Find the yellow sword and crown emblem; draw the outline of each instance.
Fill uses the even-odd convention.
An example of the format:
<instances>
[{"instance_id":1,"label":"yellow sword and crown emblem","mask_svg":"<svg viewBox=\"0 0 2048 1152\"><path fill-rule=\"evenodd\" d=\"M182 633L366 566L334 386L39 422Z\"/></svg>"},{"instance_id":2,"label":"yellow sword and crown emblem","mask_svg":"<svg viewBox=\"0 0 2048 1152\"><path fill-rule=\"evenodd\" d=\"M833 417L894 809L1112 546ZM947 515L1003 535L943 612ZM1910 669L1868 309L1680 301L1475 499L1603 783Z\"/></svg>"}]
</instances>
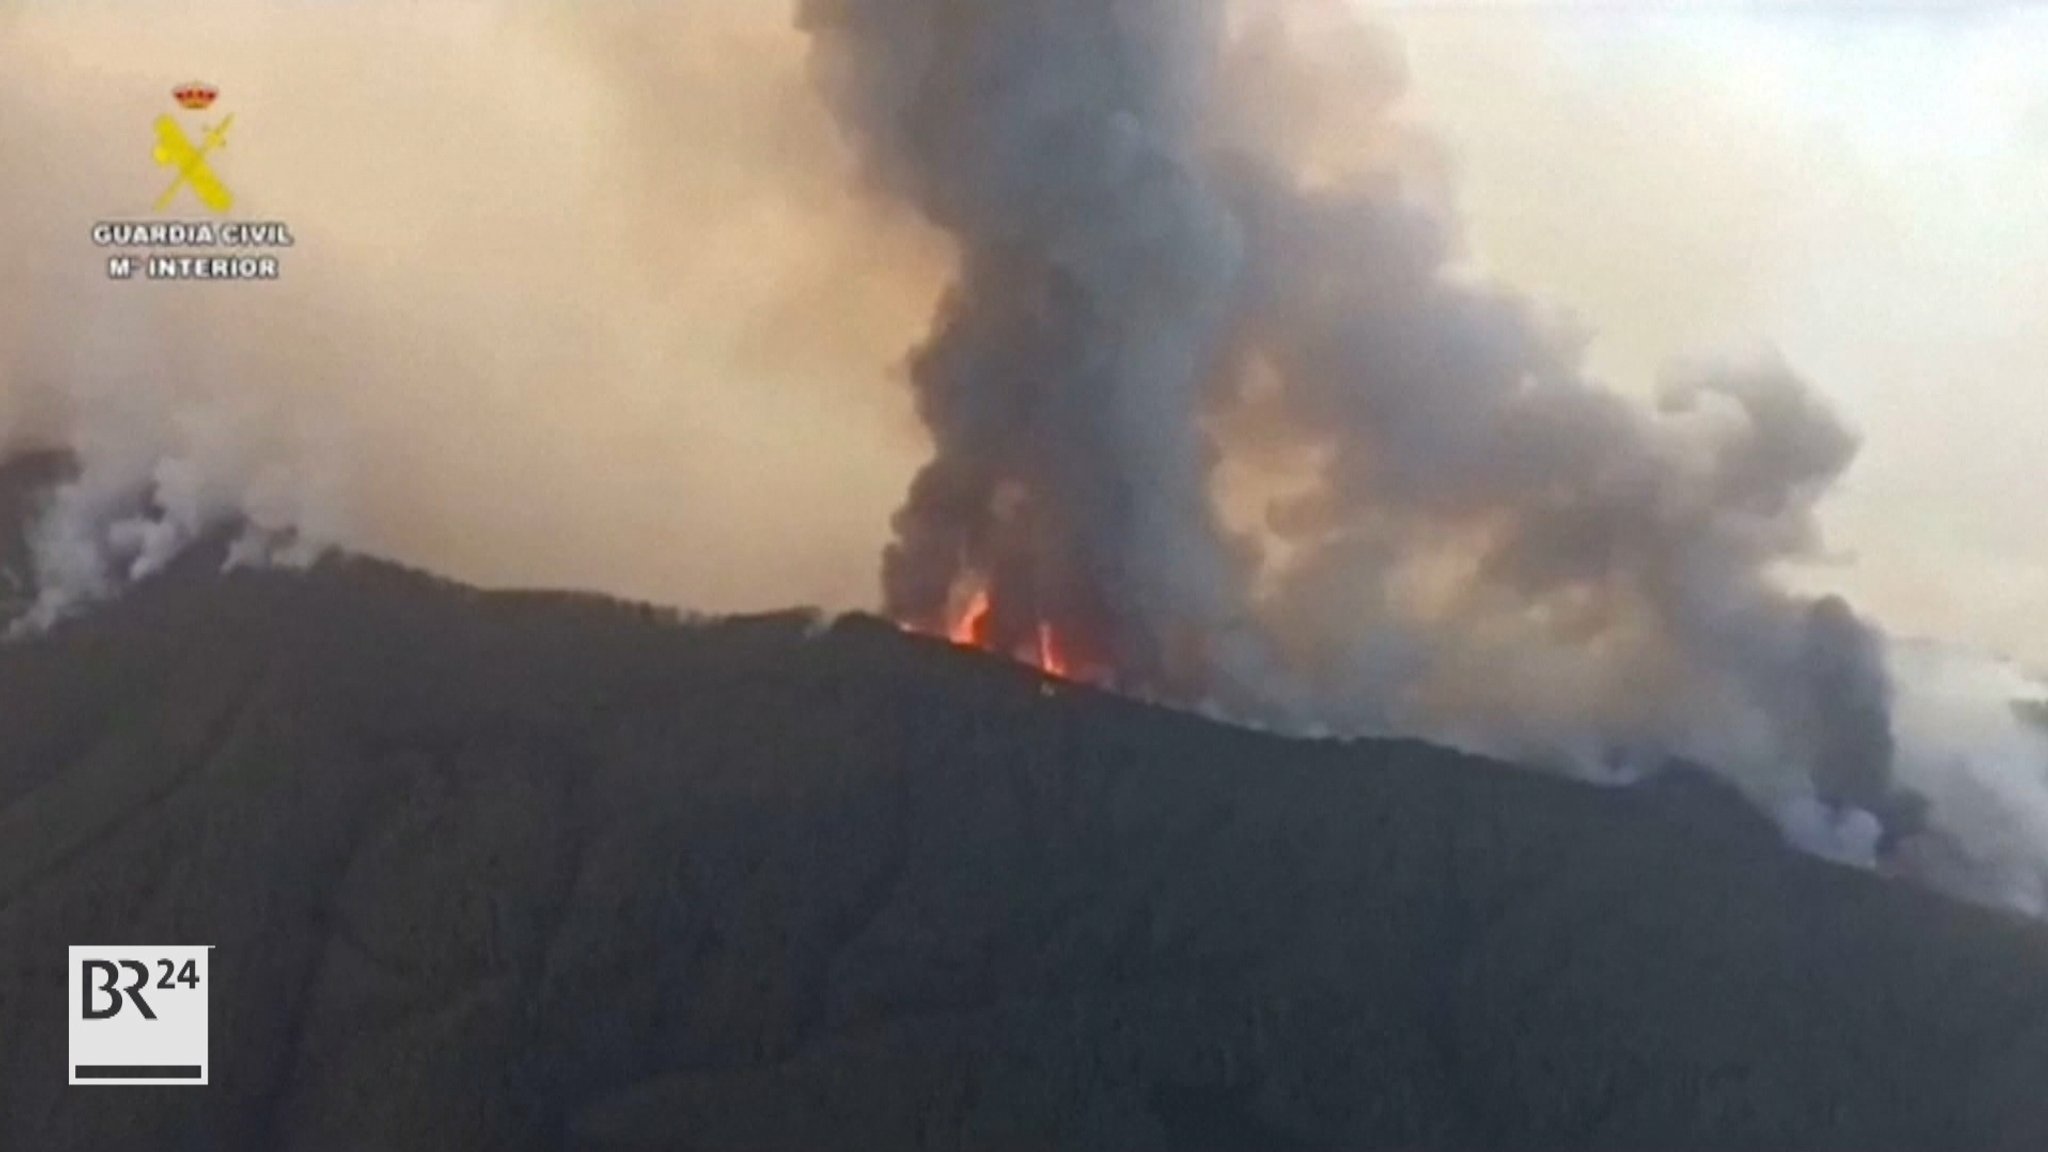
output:
<instances>
[{"instance_id":1,"label":"yellow sword and crown emblem","mask_svg":"<svg viewBox=\"0 0 2048 1152\"><path fill-rule=\"evenodd\" d=\"M217 126L202 126L202 137L195 145L172 116L167 113L159 116L155 123L157 142L154 152L155 164L174 170L175 177L155 203L154 210L161 213L184 187L189 187L200 201L217 214L226 214L233 205L233 195L207 164L207 155L224 146L235 117L231 113ZM175 89L174 96L183 107L204 109L218 93L208 85L191 84Z\"/></svg>"}]
</instances>

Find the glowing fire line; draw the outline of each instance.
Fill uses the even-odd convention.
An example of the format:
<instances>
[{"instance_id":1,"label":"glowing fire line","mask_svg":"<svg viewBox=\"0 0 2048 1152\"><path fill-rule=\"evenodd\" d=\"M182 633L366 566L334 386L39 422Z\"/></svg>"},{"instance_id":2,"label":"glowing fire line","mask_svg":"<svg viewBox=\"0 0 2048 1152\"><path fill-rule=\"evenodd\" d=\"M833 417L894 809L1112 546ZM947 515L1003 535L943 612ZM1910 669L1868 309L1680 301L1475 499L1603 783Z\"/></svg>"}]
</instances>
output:
<instances>
[{"instance_id":1,"label":"glowing fire line","mask_svg":"<svg viewBox=\"0 0 2048 1152\"><path fill-rule=\"evenodd\" d=\"M987 647L984 640L993 606L986 590L978 590L948 631L948 637L956 644L973 647Z\"/></svg>"},{"instance_id":2,"label":"glowing fire line","mask_svg":"<svg viewBox=\"0 0 2048 1152\"><path fill-rule=\"evenodd\" d=\"M980 589L973 594L945 631L946 638L956 645L992 652L997 650L989 637L994 606L987 589ZM1028 651L1021 646L1010 655L1054 677L1073 679L1072 668L1060 645L1058 635L1049 623L1041 621L1034 632L1035 643Z\"/></svg>"}]
</instances>

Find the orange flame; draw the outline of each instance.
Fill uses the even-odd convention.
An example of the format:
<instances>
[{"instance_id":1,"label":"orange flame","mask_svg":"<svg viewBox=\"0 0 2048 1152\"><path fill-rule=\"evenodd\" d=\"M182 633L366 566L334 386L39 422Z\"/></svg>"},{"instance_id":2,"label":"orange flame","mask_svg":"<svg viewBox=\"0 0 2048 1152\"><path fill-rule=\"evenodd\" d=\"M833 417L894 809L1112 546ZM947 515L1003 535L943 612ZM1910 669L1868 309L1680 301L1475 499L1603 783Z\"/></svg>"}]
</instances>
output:
<instances>
[{"instance_id":1,"label":"orange flame","mask_svg":"<svg viewBox=\"0 0 2048 1152\"><path fill-rule=\"evenodd\" d=\"M994 607L989 592L984 588L975 591L943 633L955 645L993 652L997 650L990 638L990 625ZM1041 622L1035 632L1033 645L1019 645L1016 651L1007 654L1051 676L1062 679L1076 679L1071 662L1063 650L1056 632L1049 623Z\"/></svg>"},{"instance_id":2,"label":"orange flame","mask_svg":"<svg viewBox=\"0 0 2048 1152\"><path fill-rule=\"evenodd\" d=\"M1071 679L1072 675L1068 661L1060 650L1055 634L1050 624L1041 621L1037 630L1037 666L1050 675L1063 679Z\"/></svg>"},{"instance_id":3,"label":"orange flame","mask_svg":"<svg viewBox=\"0 0 2048 1152\"><path fill-rule=\"evenodd\" d=\"M993 607L987 590L977 590L965 609L949 628L948 637L955 644L974 647L984 647L988 621Z\"/></svg>"}]
</instances>

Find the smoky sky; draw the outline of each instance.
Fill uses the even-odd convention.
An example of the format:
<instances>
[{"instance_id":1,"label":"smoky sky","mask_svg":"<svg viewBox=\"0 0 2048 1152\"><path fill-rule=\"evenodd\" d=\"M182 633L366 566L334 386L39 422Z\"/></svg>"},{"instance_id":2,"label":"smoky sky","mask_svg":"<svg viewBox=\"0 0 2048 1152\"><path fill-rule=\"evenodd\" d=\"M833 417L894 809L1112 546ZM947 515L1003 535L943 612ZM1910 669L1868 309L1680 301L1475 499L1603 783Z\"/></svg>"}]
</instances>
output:
<instances>
[{"instance_id":1,"label":"smoky sky","mask_svg":"<svg viewBox=\"0 0 2048 1152\"><path fill-rule=\"evenodd\" d=\"M289 5L243 0L222 4L16 4L0 57L32 97L0 105L0 232L13 256L0 269L0 444L63 444L86 457L86 479L49 525L73 600L117 587L140 559L138 529L166 549L231 513L489 585L586 587L716 612L811 600L845 608L873 601L870 550L920 446L916 424L890 374L930 302L944 253L908 215L888 219L854 196L831 121L802 81L803 47L783 11L749 2L568 7L519 3ZM96 220L146 218L165 181L151 159L151 120L174 108L170 88L196 78L216 85L236 127L214 164L248 218L285 220L298 238L273 285L109 284L88 234ZM204 213L182 199L172 217Z\"/></svg>"},{"instance_id":2,"label":"smoky sky","mask_svg":"<svg viewBox=\"0 0 2048 1152\"><path fill-rule=\"evenodd\" d=\"M1739 181L1755 125L1728 112L1701 136L1703 94L1612 107L1636 89L1589 86L1558 113L1550 47L1508 31L1513 65L1465 103L1567 120L1476 157L1460 156L1416 110L1405 41L1342 3L844 3L388 4L0 4L0 54L32 99L0 105L9 262L0 266L0 442L69 446L86 467L41 526L43 577L82 606L146 572L210 523L247 516L284 542L361 548L488 584L581 586L711 610L819 600L933 626L975 585L994 585L1001 634L1056 621L1074 659L1138 692L1304 730L1402 731L1571 766L1686 756L1721 767L1765 799L1795 794L1908 820L1890 751L1952 829L1973 794L1940 773L1974 770L1923 715L1895 742L1888 646L1864 604L1826 596L1818 509L1868 475L1857 435L1806 375L1868 410L1862 377L1800 355L1695 356L1615 389L1588 367L1589 328L1621 329L1643 357L1668 342L1643 317L1699 312L1710 330L1733 298L1762 300L1752 269L1805 260L1804 236L1753 225L1789 192L1784 179ZM239 116L224 170L253 213L290 220L301 241L275 291L118 292L96 273L90 223L143 211L159 186L146 132L170 85L216 82ZM1582 321L1554 310L1542 260L1511 261L1509 284L1479 276L1461 210L1474 158L1500 245L1502 204L1598 266L1641 249L1620 292ZM1829 306L1883 305L1885 347L1911 350L1923 268L1859 278ZM1867 186L1828 153L1784 168L1835 196ZM2007 801L2039 782L2016 762L1994 774ZM1589 167L1614 176L1583 202L1565 176Z\"/></svg>"},{"instance_id":3,"label":"smoky sky","mask_svg":"<svg viewBox=\"0 0 2048 1152\"><path fill-rule=\"evenodd\" d=\"M1572 337L1516 291L1454 275L1455 225L1395 163L1332 165L1305 151L1320 109L1314 36L1338 34L1349 87L1399 93L1399 57L1357 24L1299 21L1300 6L1176 2L959 4L935 0L809 0L800 8L821 89L863 146L868 179L956 239L960 269L909 372L935 450L898 515L882 569L888 609L924 625L957 611L963 588L988 587L1013 634L1048 621L1109 676L1134 687L1293 716L1408 728L1487 723L1492 712L1562 744L1593 737L1721 761L1803 766L1824 801L1891 811L1889 694L1880 636L1847 603L1781 591L1770 567L1819 546L1813 506L1854 460L1858 440L1793 368L1776 359L1674 369L1654 406L1635 405L1586 375ZM1292 462L1250 527L1225 525L1216 496L1224 466L1246 456ZM1521 690L1539 680L1566 690L1547 702Z\"/></svg>"}]
</instances>

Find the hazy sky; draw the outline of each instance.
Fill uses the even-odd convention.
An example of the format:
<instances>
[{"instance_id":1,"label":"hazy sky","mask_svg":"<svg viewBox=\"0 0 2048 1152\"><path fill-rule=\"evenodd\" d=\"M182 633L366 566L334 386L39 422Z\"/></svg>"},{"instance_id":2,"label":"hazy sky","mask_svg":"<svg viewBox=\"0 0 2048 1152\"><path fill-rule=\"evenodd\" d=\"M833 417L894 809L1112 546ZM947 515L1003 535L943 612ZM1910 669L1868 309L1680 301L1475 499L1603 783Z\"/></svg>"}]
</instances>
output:
<instances>
[{"instance_id":1,"label":"hazy sky","mask_svg":"<svg viewBox=\"0 0 2048 1152\"><path fill-rule=\"evenodd\" d=\"M20 97L1 109L0 436L68 436L143 471L170 459L204 462L228 498L323 522L342 540L488 583L576 584L706 608L871 602L875 555L921 442L894 371L945 281L945 248L915 224L853 198L847 159L803 82L803 44L769 0L593 4L580 14L537 3L0 3L0 60ZM1475 264L1575 313L1598 334L1593 363L1620 388L1644 391L1671 355L1769 342L1828 393L1866 437L1863 457L1827 506L1838 562L1795 578L1845 590L1898 630L1954 638L2048 663L2048 465L2048 66L2048 11L1935 4L1907 12L1815 4L1658 10L1469 4L1384 6L1380 15L1406 42L1414 86L1401 114L1445 142ZM143 215L160 186L147 130L180 80L215 82L238 123L220 169L251 214L289 220L300 238L278 285L191 288L105 283L87 234L94 219Z\"/></svg>"},{"instance_id":2,"label":"hazy sky","mask_svg":"<svg viewBox=\"0 0 2048 1152\"><path fill-rule=\"evenodd\" d=\"M1411 110L1451 142L1475 255L1507 278L1576 310L1600 333L1594 362L1625 387L1648 379L1671 353L1743 341L1775 343L1830 396L1865 436L1863 456L1826 507L1842 563L1803 578L1847 590L1900 630L1958 639L2048 661L2048 462L2048 59L2048 9L2016 5L1812 4L1732 5L1627 16L1610 5L1574 16L1561 4L1516 17L1489 5L1390 14L1407 41L1415 80Z\"/></svg>"}]
</instances>

